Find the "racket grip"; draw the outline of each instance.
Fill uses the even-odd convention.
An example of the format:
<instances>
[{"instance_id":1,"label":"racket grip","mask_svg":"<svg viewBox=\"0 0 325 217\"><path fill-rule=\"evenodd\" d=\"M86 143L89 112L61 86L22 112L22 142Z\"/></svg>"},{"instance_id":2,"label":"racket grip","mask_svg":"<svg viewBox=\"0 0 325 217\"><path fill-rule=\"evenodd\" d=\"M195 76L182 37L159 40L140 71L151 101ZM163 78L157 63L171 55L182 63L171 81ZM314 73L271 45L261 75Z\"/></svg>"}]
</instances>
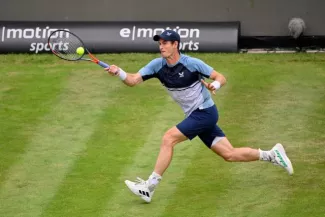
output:
<instances>
[{"instance_id":1,"label":"racket grip","mask_svg":"<svg viewBox=\"0 0 325 217\"><path fill-rule=\"evenodd\" d=\"M103 67L104 68L108 68L109 66L109 65L101 61L99 61L98 64L99 65Z\"/></svg>"}]
</instances>

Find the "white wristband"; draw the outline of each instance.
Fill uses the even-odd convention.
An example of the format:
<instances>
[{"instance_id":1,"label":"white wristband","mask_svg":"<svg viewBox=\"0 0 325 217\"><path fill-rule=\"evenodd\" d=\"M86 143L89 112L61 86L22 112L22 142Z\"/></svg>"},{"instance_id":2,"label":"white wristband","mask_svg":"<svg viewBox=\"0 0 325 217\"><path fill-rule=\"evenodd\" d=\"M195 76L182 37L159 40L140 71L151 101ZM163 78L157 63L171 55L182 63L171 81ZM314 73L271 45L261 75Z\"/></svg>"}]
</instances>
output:
<instances>
[{"instance_id":1,"label":"white wristband","mask_svg":"<svg viewBox=\"0 0 325 217\"><path fill-rule=\"evenodd\" d=\"M127 76L126 72L122 69L120 68L119 67L119 71L118 71L120 79L123 80L125 80Z\"/></svg>"},{"instance_id":2,"label":"white wristband","mask_svg":"<svg viewBox=\"0 0 325 217\"><path fill-rule=\"evenodd\" d=\"M220 82L219 81L215 81L211 83L212 87L213 85L215 89L218 90L221 86Z\"/></svg>"}]
</instances>

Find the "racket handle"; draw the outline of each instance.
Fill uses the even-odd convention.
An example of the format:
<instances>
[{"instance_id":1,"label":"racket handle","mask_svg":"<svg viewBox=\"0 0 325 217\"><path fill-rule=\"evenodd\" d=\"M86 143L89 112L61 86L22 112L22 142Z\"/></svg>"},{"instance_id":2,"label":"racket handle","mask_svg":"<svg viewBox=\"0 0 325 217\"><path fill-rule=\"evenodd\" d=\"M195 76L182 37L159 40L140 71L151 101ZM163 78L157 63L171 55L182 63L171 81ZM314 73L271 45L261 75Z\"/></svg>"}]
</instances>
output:
<instances>
[{"instance_id":1,"label":"racket handle","mask_svg":"<svg viewBox=\"0 0 325 217\"><path fill-rule=\"evenodd\" d=\"M101 61L99 61L98 64L99 65L103 67L104 68L108 68L109 66L109 65Z\"/></svg>"}]
</instances>

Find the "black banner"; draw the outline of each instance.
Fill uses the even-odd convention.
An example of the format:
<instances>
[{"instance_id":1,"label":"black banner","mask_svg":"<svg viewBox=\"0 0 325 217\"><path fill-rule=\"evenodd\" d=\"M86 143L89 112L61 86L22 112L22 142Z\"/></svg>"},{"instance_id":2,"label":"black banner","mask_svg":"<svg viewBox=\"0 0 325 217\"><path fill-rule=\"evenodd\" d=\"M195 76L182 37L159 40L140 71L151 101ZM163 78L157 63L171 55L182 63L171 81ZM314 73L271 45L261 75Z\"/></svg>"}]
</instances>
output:
<instances>
[{"instance_id":1,"label":"black banner","mask_svg":"<svg viewBox=\"0 0 325 217\"><path fill-rule=\"evenodd\" d=\"M159 52L158 43L152 40L153 35L159 34L166 29L172 29L178 32L181 37L181 51L204 52L238 52L238 42L240 26L240 22L18 22L0 21L0 53L40 53L49 52L49 48L47 44L47 38L52 32L58 29L66 29L75 33L82 39L89 50L94 53L108 53L131 52Z\"/></svg>"}]
</instances>

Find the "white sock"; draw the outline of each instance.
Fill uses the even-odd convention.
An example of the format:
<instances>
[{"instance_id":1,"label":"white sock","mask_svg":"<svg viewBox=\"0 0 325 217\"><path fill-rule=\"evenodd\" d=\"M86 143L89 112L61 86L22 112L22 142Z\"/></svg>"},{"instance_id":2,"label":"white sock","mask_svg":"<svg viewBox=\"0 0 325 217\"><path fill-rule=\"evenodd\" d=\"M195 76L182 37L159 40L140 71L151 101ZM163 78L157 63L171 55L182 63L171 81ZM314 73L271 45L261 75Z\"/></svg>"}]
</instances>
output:
<instances>
[{"instance_id":1,"label":"white sock","mask_svg":"<svg viewBox=\"0 0 325 217\"><path fill-rule=\"evenodd\" d=\"M264 151L260 149L259 148L260 158L259 156L260 160L265 161L271 161L273 158L273 154L272 156L271 151Z\"/></svg>"},{"instance_id":2,"label":"white sock","mask_svg":"<svg viewBox=\"0 0 325 217\"><path fill-rule=\"evenodd\" d=\"M163 177L158 174L154 172L149 176L148 183L149 181L149 187L150 191L153 191L154 189L159 183L162 179L162 178Z\"/></svg>"}]
</instances>

